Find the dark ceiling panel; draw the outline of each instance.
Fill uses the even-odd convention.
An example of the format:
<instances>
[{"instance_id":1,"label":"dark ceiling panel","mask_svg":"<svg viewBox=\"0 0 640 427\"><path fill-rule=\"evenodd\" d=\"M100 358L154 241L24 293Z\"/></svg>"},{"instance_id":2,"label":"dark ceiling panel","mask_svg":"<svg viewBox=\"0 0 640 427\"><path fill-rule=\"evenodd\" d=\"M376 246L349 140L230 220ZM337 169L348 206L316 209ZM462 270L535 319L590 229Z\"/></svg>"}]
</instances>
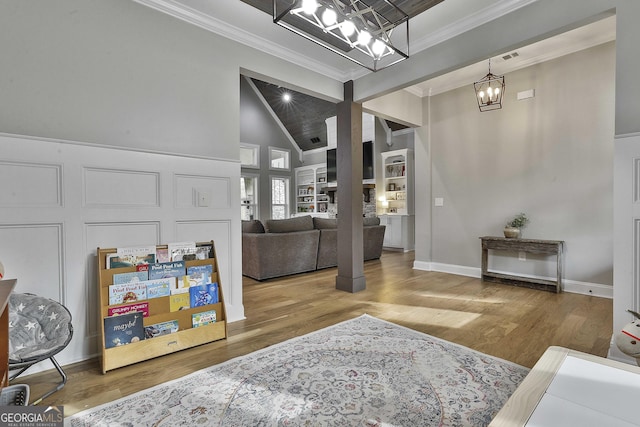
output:
<instances>
[{"instance_id":1,"label":"dark ceiling panel","mask_svg":"<svg viewBox=\"0 0 640 427\"><path fill-rule=\"evenodd\" d=\"M398 15L392 4L401 10L411 18L423 12L445 0L359 0L362 4L373 8L392 22L396 22ZM273 12L273 5L272 0L240 0L271 15Z\"/></svg>"}]
</instances>

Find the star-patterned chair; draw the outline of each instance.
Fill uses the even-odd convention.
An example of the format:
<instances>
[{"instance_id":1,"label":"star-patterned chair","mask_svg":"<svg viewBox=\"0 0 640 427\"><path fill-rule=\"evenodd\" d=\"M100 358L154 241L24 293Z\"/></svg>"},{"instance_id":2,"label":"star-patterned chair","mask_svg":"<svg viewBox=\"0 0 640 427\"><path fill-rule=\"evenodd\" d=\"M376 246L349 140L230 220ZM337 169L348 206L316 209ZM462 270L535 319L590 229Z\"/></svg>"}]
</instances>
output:
<instances>
[{"instance_id":1,"label":"star-patterned chair","mask_svg":"<svg viewBox=\"0 0 640 427\"><path fill-rule=\"evenodd\" d=\"M34 400L30 405L36 405L55 392L63 388L67 380L67 376L54 357L68 345L73 335L73 330L71 314L65 306L53 300L32 294L24 293L12 293L9 302L9 368L11 373L9 378L10 382L20 375L33 365L47 359L51 361L62 378L60 383L40 397Z\"/></svg>"}]
</instances>

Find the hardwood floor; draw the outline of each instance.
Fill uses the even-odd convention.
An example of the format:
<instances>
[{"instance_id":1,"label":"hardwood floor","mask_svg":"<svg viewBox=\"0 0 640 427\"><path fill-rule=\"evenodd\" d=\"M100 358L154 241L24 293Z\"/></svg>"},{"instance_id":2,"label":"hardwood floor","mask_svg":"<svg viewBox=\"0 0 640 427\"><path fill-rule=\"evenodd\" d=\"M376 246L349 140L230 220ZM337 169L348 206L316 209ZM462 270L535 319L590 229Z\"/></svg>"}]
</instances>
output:
<instances>
[{"instance_id":1,"label":"hardwood floor","mask_svg":"<svg viewBox=\"0 0 640 427\"><path fill-rule=\"evenodd\" d=\"M243 292L246 319L228 325L229 339L187 350L102 374L96 359L64 367L69 378L66 386L40 404L45 405L64 405L66 416L230 359L365 313L526 366L531 368L548 346L556 345L606 357L612 330L612 300L590 296L565 293L561 294L483 282L479 279L441 273L412 270L413 253L384 252L381 259L365 263L366 290L353 294L335 290L336 268L260 282L243 277ZM35 397L58 379L50 371L20 378L14 382L28 383Z\"/></svg>"}]
</instances>

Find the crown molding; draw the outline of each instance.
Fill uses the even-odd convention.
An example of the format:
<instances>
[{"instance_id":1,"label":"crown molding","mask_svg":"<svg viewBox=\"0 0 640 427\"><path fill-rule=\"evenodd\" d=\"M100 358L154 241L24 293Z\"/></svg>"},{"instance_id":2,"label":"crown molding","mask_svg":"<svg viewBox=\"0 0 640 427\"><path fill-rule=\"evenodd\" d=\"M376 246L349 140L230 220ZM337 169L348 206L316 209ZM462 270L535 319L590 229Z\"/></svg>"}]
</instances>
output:
<instances>
[{"instance_id":1,"label":"crown molding","mask_svg":"<svg viewBox=\"0 0 640 427\"><path fill-rule=\"evenodd\" d=\"M206 30L302 67L341 82L357 79L371 72L365 69L347 72L338 68L329 66L325 63L308 56L292 50L284 46L275 44L268 40L216 18L189 7L175 0L132 0L135 2L166 14ZM413 54L442 42L534 2L538 0L503 0L493 5L444 27L437 31L419 39L411 41L411 53Z\"/></svg>"},{"instance_id":2,"label":"crown molding","mask_svg":"<svg viewBox=\"0 0 640 427\"><path fill-rule=\"evenodd\" d=\"M436 45L486 23L494 20L535 2L539 0L503 0L452 23L424 37L411 41L411 53L413 54Z\"/></svg>"},{"instance_id":3,"label":"crown molding","mask_svg":"<svg viewBox=\"0 0 640 427\"><path fill-rule=\"evenodd\" d=\"M172 0L133 0L133 1L221 36L271 55L342 82L346 81L354 76L344 74L342 70L328 66L324 63L272 42L221 20L205 14Z\"/></svg>"}]
</instances>

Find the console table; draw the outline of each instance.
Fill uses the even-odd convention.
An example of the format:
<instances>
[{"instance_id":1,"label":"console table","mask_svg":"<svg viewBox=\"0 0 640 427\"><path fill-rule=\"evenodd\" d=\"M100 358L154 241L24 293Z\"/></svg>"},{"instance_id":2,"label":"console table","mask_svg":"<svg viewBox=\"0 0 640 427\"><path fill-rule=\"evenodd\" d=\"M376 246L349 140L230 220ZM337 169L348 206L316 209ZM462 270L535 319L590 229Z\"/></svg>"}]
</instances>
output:
<instances>
[{"instance_id":1,"label":"console table","mask_svg":"<svg viewBox=\"0 0 640 427\"><path fill-rule=\"evenodd\" d=\"M558 293L562 291L563 249L564 242L553 240L521 239L486 236L480 237L482 244L482 280L508 284L552 291ZM557 259L557 274L556 281L507 274L488 271L488 258L490 249L511 252L523 252L537 254L556 255Z\"/></svg>"}]
</instances>

